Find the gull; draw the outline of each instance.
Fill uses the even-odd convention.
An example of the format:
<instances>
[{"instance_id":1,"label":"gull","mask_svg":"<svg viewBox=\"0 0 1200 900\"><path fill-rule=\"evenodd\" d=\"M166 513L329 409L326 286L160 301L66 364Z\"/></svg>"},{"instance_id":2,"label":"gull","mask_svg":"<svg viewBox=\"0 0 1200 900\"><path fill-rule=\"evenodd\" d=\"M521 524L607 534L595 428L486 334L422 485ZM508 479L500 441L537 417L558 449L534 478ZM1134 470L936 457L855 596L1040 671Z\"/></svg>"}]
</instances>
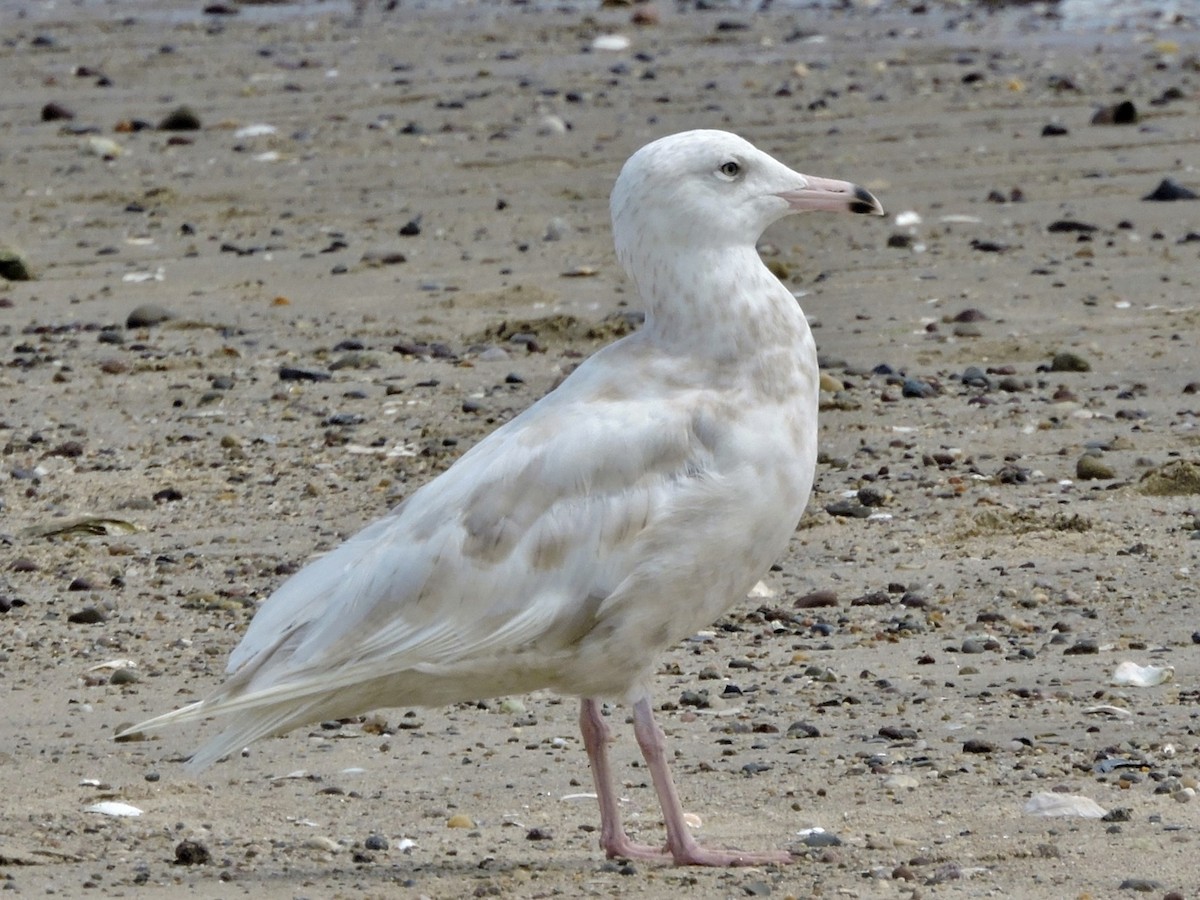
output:
<instances>
[{"instance_id":1,"label":"gull","mask_svg":"<svg viewBox=\"0 0 1200 900\"><path fill-rule=\"evenodd\" d=\"M228 679L207 698L125 730L130 735L213 715L226 718L226 729L195 752L188 765L196 772L258 738L316 721L353 716L381 707L435 706L546 689L581 698L580 725L601 813L600 845L608 857L714 866L785 863L790 854L704 848L691 836L667 760L665 737L651 710L651 682L656 655L713 622L740 600L785 549L808 502L817 456L818 363L811 330L794 296L763 266L755 245L768 225L794 212L820 210L883 215L879 200L854 183L799 174L734 134L700 129L663 137L634 152L619 173L610 201L616 256L645 306L644 327L598 351L550 393L479 442L444 473L412 493L392 511L288 579L262 604L228 662ZM666 831L666 847L634 843L621 822L601 698L623 698L632 705L634 734L650 772Z\"/></svg>"}]
</instances>

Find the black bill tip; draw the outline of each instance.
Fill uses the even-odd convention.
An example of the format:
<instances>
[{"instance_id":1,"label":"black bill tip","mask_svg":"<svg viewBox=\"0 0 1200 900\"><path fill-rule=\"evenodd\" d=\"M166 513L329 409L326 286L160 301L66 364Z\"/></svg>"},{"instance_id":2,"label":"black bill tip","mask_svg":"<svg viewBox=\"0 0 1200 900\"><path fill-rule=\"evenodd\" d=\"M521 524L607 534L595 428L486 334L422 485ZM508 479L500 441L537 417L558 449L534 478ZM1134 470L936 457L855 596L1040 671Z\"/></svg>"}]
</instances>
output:
<instances>
[{"instance_id":1,"label":"black bill tip","mask_svg":"<svg viewBox=\"0 0 1200 900\"><path fill-rule=\"evenodd\" d=\"M863 187L854 185L854 200L849 204L849 209L852 213L863 214L885 215L884 209L878 199Z\"/></svg>"}]
</instances>

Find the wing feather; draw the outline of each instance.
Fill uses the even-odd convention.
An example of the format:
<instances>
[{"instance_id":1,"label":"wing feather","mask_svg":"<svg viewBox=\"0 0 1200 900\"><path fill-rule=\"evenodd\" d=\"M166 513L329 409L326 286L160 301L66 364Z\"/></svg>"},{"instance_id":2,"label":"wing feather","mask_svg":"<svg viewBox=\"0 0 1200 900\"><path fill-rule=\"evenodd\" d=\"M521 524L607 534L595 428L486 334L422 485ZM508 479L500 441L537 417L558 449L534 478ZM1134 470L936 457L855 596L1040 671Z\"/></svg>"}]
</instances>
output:
<instances>
[{"instance_id":1,"label":"wing feather","mask_svg":"<svg viewBox=\"0 0 1200 900\"><path fill-rule=\"evenodd\" d=\"M671 402L648 402L612 384L595 361L621 353L619 341L579 368L557 390L482 441L442 475L413 494L389 514L291 577L262 606L229 662L230 679L208 699L130 730L140 730L219 713L235 714L228 732L203 749L197 760L203 765L258 736L301 723L307 714L326 714L327 697L351 698L356 686L381 683L380 678L412 672L409 694L388 682L396 696L374 697L364 707L422 704L422 672L451 680L457 671L469 672L462 689L478 691L490 664L501 673L514 655L536 645L539 665L551 665L596 624L597 611L636 568L638 536L697 491L698 476L712 465L710 442L697 439L693 411L699 390L679 390ZM609 358L602 369L636 380L638 372ZM438 685L435 702L446 702L446 684Z\"/></svg>"}]
</instances>

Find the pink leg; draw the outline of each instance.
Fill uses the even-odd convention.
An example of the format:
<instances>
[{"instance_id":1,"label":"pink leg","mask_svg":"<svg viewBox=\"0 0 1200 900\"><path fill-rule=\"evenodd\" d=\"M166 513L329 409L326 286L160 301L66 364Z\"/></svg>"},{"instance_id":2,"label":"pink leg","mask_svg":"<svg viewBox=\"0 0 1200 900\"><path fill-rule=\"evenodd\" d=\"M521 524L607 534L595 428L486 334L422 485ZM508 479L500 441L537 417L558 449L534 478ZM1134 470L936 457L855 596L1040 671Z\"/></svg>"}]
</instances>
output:
<instances>
[{"instance_id":1,"label":"pink leg","mask_svg":"<svg viewBox=\"0 0 1200 900\"><path fill-rule=\"evenodd\" d=\"M595 699L582 699L580 714L580 726L585 748L587 752L600 808L601 822L601 832L600 843L608 858L620 857L626 859L668 861L672 858L661 849L633 842L624 831L620 815L618 798L614 786L607 751L610 735L600 710L600 705Z\"/></svg>"},{"instance_id":2,"label":"pink leg","mask_svg":"<svg viewBox=\"0 0 1200 900\"><path fill-rule=\"evenodd\" d=\"M750 853L738 851L707 850L699 846L688 830L681 805L666 758L664 734L654 718L648 697L641 697L633 706L635 735L649 768L654 786L662 809L667 835L667 849L676 865L733 866L744 866L787 863L792 861L791 855L785 851Z\"/></svg>"}]
</instances>

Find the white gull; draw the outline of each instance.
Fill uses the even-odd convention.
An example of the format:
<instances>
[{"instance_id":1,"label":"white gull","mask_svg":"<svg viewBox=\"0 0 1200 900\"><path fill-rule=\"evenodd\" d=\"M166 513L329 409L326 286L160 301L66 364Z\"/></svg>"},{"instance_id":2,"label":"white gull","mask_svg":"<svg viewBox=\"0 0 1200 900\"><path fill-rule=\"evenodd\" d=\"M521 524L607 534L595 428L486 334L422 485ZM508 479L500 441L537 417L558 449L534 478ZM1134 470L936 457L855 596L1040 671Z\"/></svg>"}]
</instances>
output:
<instances>
[{"instance_id":1,"label":"white gull","mask_svg":"<svg viewBox=\"0 0 1200 900\"><path fill-rule=\"evenodd\" d=\"M127 729L126 735L212 715L228 716L227 729L200 748L188 765L195 771L261 737L313 722L359 714L374 708L443 704L548 689L582 698L580 724L601 809L601 846L609 857L670 860L677 864L734 865L787 862L788 853L703 849L689 833L651 706L651 672L657 653L708 625L741 599L786 547L809 498L817 451L818 368L813 337L795 298L763 265L754 246L769 224L795 211L822 210L883 214L877 199L856 184L797 174L734 134L693 130L660 139L638 150L624 165L611 196L616 255L645 303L645 326L593 355L552 392L486 438L385 516L287 580L260 608L228 663L229 679L206 699ZM635 844L622 827L607 749L610 738L600 706L601 697L623 697L632 703L635 733L661 804L667 836L666 848Z\"/></svg>"}]
</instances>

